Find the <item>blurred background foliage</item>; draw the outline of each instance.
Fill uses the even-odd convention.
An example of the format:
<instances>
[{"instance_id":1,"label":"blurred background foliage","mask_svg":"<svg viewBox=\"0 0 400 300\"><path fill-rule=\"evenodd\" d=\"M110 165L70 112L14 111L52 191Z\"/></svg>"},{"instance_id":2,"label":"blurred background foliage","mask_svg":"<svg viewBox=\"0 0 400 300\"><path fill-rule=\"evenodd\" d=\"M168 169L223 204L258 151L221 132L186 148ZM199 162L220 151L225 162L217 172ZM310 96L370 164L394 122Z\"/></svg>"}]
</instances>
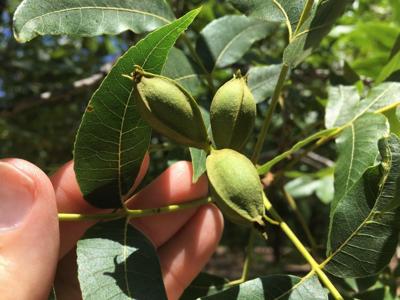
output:
<instances>
[{"instance_id":1,"label":"blurred background foliage","mask_svg":"<svg viewBox=\"0 0 400 300\"><path fill-rule=\"evenodd\" d=\"M113 62L127 49L142 37L126 32L116 36L105 36L92 38L54 37L39 37L26 44L20 44L15 41L12 31L12 15L19 1L13 0L0 0L0 157L18 157L31 161L50 173L72 158L74 137L87 102ZM260 160L265 161L290 147L295 142L323 128L324 113L328 85L356 83L361 90L379 76L382 67L388 60L396 43L400 44L400 0L356 0L315 53L291 73L289 83L286 87ZM271 198L282 215L293 221L293 228L299 228L298 233L303 239L307 238L291 208L295 204L287 199L288 193L297 200L297 204L313 234L316 238L317 245L324 244L325 229L328 221L328 206L333 194L333 162L335 158L335 149L333 143L313 151L302 153L279 165L264 180ZM286 29L282 26L256 44L234 65L213 71L215 86L219 86L230 77L234 70L239 68L246 72L250 66L279 64L287 37ZM239 13L225 1L168 0L177 17L195 7L203 5L202 13L187 33L194 46L202 28L217 17ZM271 229L270 236L272 252L260 251L256 259L256 268L288 272L302 272L301 266L292 266L300 260L296 253L286 253L285 242ZM190 158L188 151L171 144L155 133L152 145L168 145L164 147L153 146L151 150L152 162L146 182L151 180L174 161ZM222 244L241 251L247 240L248 231L229 224ZM201 104L207 109L212 97L204 86L198 97ZM257 132L269 102L264 101L258 105ZM240 271L240 261L237 271L230 269L228 276L235 277ZM189 53L183 41L178 41L177 47ZM255 138L246 146L249 153L254 146ZM215 255L227 258L226 253L222 250ZM215 266L225 262L221 258ZM283 265L278 260L286 260ZM264 245L261 239L257 244Z\"/></svg>"}]
</instances>

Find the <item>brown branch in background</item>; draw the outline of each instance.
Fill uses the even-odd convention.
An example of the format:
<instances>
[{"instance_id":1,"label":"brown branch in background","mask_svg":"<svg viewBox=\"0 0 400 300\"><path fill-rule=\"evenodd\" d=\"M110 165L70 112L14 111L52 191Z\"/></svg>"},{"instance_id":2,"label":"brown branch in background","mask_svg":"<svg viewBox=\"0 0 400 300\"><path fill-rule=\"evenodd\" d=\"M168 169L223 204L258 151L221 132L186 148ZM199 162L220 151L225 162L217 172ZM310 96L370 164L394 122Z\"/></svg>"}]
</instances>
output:
<instances>
[{"instance_id":1,"label":"brown branch in background","mask_svg":"<svg viewBox=\"0 0 400 300\"><path fill-rule=\"evenodd\" d=\"M0 110L0 117L9 117L14 115L39 106L59 103L69 101L75 98L72 96L78 95L97 85L107 74L111 69L112 65L113 64L110 63L103 65L100 69L101 72L94 74L86 78L80 79L72 83L72 85L67 88L60 90L43 92L38 96L15 100L16 104L10 109Z\"/></svg>"},{"instance_id":2,"label":"brown branch in background","mask_svg":"<svg viewBox=\"0 0 400 300\"><path fill-rule=\"evenodd\" d=\"M311 151L306 154L306 156L302 158L304 159L308 159L315 162L316 163L321 165L320 168L328 167L332 167L334 166L334 162L331 160L325 157L314 152Z\"/></svg>"}]
</instances>

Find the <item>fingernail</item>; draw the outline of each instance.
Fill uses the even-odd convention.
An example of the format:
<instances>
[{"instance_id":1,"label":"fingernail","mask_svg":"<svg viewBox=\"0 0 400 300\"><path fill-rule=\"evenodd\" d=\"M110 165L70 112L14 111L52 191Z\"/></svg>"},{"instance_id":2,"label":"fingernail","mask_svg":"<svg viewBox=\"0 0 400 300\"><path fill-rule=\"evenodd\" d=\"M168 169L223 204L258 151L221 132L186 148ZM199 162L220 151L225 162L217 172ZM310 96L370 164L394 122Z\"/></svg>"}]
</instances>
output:
<instances>
[{"instance_id":1,"label":"fingernail","mask_svg":"<svg viewBox=\"0 0 400 300\"><path fill-rule=\"evenodd\" d=\"M31 210L34 202L35 186L34 181L26 174L11 164L3 162L0 162L0 233L6 231L14 229L20 225Z\"/></svg>"}]
</instances>

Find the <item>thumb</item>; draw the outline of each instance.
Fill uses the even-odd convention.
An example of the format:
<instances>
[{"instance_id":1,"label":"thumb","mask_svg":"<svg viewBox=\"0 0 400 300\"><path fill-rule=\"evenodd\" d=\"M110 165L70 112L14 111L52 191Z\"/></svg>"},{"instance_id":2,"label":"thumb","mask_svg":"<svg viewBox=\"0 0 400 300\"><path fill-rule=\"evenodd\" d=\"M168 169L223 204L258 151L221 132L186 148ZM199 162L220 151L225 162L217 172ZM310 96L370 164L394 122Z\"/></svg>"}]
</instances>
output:
<instances>
[{"instance_id":1,"label":"thumb","mask_svg":"<svg viewBox=\"0 0 400 300\"><path fill-rule=\"evenodd\" d=\"M59 238L57 212L53 188L47 176L35 166L25 161L16 159L0 160L0 291L1 299L47 299L53 280L58 258Z\"/></svg>"}]
</instances>

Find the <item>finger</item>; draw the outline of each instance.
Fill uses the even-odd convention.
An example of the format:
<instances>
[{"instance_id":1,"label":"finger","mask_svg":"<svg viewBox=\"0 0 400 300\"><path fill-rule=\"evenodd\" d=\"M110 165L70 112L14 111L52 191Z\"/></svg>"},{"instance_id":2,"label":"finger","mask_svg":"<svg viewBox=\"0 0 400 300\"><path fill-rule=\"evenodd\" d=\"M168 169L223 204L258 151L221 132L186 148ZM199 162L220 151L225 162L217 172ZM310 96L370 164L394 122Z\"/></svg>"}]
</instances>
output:
<instances>
[{"instance_id":1,"label":"finger","mask_svg":"<svg viewBox=\"0 0 400 300\"><path fill-rule=\"evenodd\" d=\"M223 218L221 213L214 205L210 204L200 208L190 221L183 227L181 231L158 250L164 281L169 299L178 299L186 288L203 268L215 250L221 237L223 229Z\"/></svg>"},{"instance_id":2,"label":"finger","mask_svg":"<svg viewBox=\"0 0 400 300\"><path fill-rule=\"evenodd\" d=\"M132 209L139 208L155 208L185 202L207 196L208 188L206 176L201 177L197 183L193 185L192 178L193 173L191 163L186 161L182 161L174 164L165 171L156 179L127 202L127 206ZM131 220L131 224L140 229L153 243L155 247L159 247L174 235L196 212L195 208L178 212L161 215L150 216Z\"/></svg>"},{"instance_id":3,"label":"finger","mask_svg":"<svg viewBox=\"0 0 400 300\"><path fill-rule=\"evenodd\" d=\"M59 244L59 237L57 213L54 191L48 177L37 167L25 161L17 159L8 159L0 162L0 285L0 291L1 299L47 299L53 280L58 258Z\"/></svg>"},{"instance_id":4,"label":"finger","mask_svg":"<svg viewBox=\"0 0 400 300\"><path fill-rule=\"evenodd\" d=\"M84 200L77 181L73 167L73 162L71 161L59 169L51 178L55 193L58 209L59 212L68 213L77 213L86 214L103 212L106 211L95 207ZM77 241L81 238L88 228L94 225L97 221L78 221L74 222L60 222L60 235L61 239L60 250L60 257L63 257L68 251L74 247ZM149 163L149 157L147 153L142 164L137 178L135 181L134 186L136 186L140 183L147 171Z\"/></svg>"}]
</instances>

